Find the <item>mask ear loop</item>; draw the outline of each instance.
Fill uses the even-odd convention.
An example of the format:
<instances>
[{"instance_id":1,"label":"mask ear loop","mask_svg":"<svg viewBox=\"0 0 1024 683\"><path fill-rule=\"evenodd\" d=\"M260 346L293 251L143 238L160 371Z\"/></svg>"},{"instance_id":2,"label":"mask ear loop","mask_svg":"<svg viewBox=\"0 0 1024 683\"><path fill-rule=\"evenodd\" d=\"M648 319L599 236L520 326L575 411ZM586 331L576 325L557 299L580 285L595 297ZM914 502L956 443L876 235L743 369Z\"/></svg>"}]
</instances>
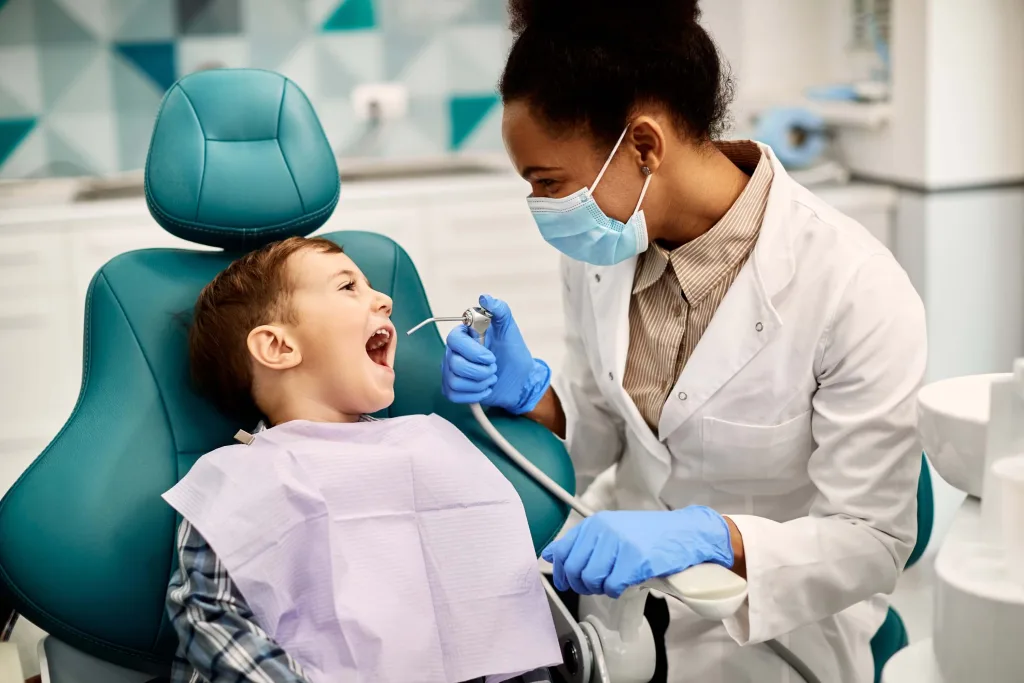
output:
<instances>
[{"instance_id":1,"label":"mask ear loop","mask_svg":"<svg viewBox=\"0 0 1024 683\"><path fill-rule=\"evenodd\" d=\"M652 177L652 173L649 167L644 166L640 169L646 177L637 203L634 209L633 214L635 215L639 210L648 188Z\"/></svg>"},{"instance_id":2,"label":"mask ear loop","mask_svg":"<svg viewBox=\"0 0 1024 683\"><path fill-rule=\"evenodd\" d=\"M602 178L614 157L616 152L629 129L629 125L623 130L598 175L592 184L590 188L591 193L595 190Z\"/></svg>"}]
</instances>

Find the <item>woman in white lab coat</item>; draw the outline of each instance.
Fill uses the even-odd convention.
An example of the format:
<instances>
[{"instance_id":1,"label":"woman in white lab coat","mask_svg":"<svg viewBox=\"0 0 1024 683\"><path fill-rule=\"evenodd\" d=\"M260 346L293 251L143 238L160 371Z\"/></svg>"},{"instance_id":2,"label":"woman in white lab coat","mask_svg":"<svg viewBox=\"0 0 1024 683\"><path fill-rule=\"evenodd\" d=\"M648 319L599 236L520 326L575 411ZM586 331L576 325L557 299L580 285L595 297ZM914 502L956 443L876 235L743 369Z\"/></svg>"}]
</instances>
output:
<instances>
[{"instance_id":1,"label":"woman in white lab coat","mask_svg":"<svg viewBox=\"0 0 1024 683\"><path fill-rule=\"evenodd\" d=\"M546 363L531 356L505 303L485 296L481 303L496 314L484 349L461 325L450 335L443 371L444 392L453 402L478 402L530 417L564 438L576 469L578 490L607 510L581 523L546 550L558 588L617 596L627 587L707 561L725 565L748 580L748 602L723 624L705 621L671 599L666 642L669 681L796 681L798 676L760 642L777 638L808 664L822 682L869 683L874 673L869 641L884 619L887 600L915 543L919 451L915 439L915 395L926 366L925 318L921 301L893 256L861 227L791 180L768 147L750 142L713 142L722 124L731 87L693 1L657 0L631 5L614 0L510 0L514 42L500 85L505 106L502 132L512 161L533 189L529 205L544 239L565 254L563 277L568 350L563 372L553 379Z\"/></svg>"}]
</instances>

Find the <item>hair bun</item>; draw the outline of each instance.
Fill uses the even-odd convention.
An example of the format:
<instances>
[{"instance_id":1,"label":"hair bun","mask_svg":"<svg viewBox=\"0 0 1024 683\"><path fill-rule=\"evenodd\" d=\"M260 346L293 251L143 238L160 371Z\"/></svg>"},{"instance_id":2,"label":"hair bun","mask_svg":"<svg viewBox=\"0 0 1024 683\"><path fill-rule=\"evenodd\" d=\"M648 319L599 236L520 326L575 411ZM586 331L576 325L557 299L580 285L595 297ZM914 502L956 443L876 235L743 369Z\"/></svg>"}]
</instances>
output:
<instances>
[{"instance_id":1,"label":"hair bun","mask_svg":"<svg viewBox=\"0 0 1024 683\"><path fill-rule=\"evenodd\" d=\"M637 11L620 0L509 0L510 28L517 36L530 29L548 32L552 31L578 33L582 31L599 32L605 35L631 30L626 20ZM640 10L649 21L647 25L656 26L659 33L680 32L696 23L700 17L699 0L646 0Z\"/></svg>"}]
</instances>

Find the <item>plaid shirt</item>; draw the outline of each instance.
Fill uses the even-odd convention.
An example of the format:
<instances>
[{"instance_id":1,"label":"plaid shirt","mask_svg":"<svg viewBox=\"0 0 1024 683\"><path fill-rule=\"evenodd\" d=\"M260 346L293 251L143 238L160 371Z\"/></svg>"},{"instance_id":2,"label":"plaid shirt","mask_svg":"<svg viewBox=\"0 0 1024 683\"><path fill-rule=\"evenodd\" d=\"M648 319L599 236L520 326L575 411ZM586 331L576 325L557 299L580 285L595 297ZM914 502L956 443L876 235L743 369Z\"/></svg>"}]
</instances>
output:
<instances>
[{"instance_id":1,"label":"plaid shirt","mask_svg":"<svg viewBox=\"0 0 1024 683\"><path fill-rule=\"evenodd\" d=\"M167 604L172 624L179 638L179 645L172 668L170 683L309 683L300 666L256 623L252 612L232 581L223 565L201 535L185 520L178 527L177 546L179 565L169 584Z\"/></svg>"}]
</instances>

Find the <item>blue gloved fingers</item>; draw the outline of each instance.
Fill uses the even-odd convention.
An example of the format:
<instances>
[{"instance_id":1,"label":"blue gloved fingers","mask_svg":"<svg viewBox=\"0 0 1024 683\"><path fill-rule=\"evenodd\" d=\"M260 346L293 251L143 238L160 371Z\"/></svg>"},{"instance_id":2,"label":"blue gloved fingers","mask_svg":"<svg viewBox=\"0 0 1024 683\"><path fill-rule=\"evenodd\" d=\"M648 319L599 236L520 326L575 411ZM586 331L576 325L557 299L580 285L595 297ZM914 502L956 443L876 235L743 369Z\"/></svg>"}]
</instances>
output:
<instances>
[{"instance_id":1,"label":"blue gloved fingers","mask_svg":"<svg viewBox=\"0 0 1024 683\"><path fill-rule=\"evenodd\" d=\"M591 559L596 545L601 536L598 525L588 524L589 519L583 521L579 526L580 530L563 563L565 577L571 589L578 595L586 595L590 594L581 577L582 573Z\"/></svg>"},{"instance_id":2,"label":"blue gloved fingers","mask_svg":"<svg viewBox=\"0 0 1024 683\"><path fill-rule=\"evenodd\" d=\"M515 323L510 308L507 303L501 300L485 294L480 296L479 301L480 305L493 315L491 324L500 335L509 325Z\"/></svg>"},{"instance_id":3,"label":"blue gloved fingers","mask_svg":"<svg viewBox=\"0 0 1024 683\"><path fill-rule=\"evenodd\" d=\"M448 335L446 341L447 347L463 358L470 362L486 366L494 364L496 360L494 354L478 342L478 335L472 330L462 325L457 325Z\"/></svg>"},{"instance_id":4,"label":"blue gloved fingers","mask_svg":"<svg viewBox=\"0 0 1024 683\"><path fill-rule=\"evenodd\" d=\"M570 551L579 532L580 526L578 525L569 530L564 536L548 545L542 552L542 558L552 564L553 570L552 578L557 590L565 592L571 588L566 579L564 569L564 560Z\"/></svg>"},{"instance_id":5,"label":"blue gloved fingers","mask_svg":"<svg viewBox=\"0 0 1024 683\"><path fill-rule=\"evenodd\" d=\"M483 380L470 380L450 373L442 378L447 391L454 393L479 393L487 391L498 381L497 375L493 375Z\"/></svg>"},{"instance_id":6,"label":"blue gloved fingers","mask_svg":"<svg viewBox=\"0 0 1024 683\"><path fill-rule=\"evenodd\" d=\"M452 375L475 381L482 381L497 376L498 369L497 365L493 360L487 364L479 363L467 359L454 350L450 348L445 353L445 371L447 375Z\"/></svg>"},{"instance_id":7,"label":"blue gloved fingers","mask_svg":"<svg viewBox=\"0 0 1024 683\"><path fill-rule=\"evenodd\" d=\"M626 589L644 582L651 577L645 575L642 564L638 562L638 558L627 552L619 552L615 558L614 566L605 579L603 586L603 593L613 598L619 598Z\"/></svg>"},{"instance_id":8,"label":"blue gloved fingers","mask_svg":"<svg viewBox=\"0 0 1024 683\"><path fill-rule=\"evenodd\" d=\"M587 594L603 594L605 581L612 570L618 553L619 543L617 536L610 534L604 534L599 538L588 563L581 573L581 581L587 590Z\"/></svg>"}]
</instances>

